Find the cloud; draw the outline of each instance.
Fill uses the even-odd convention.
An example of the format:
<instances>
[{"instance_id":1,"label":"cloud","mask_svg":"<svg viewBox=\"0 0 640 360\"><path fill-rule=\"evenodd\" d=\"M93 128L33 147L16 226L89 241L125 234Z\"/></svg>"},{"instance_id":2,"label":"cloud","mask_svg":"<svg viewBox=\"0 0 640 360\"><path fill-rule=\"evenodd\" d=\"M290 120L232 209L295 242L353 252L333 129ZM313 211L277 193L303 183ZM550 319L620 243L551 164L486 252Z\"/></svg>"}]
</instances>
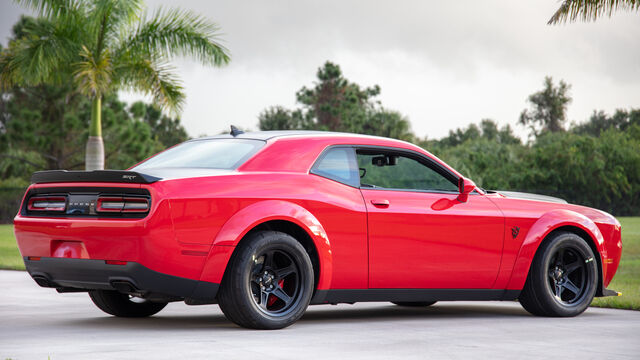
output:
<instances>
[{"instance_id":1,"label":"cloud","mask_svg":"<svg viewBox=\"0 0 640 360\"><path fill-rule=\"evenodd\" d=\"M383 90L380 99L384 105L408 116L417 135L435 138L445 135L451 129L490 117L502 124L515 124L521 110L525 108L527 96L541 88L544 76L549 75L572 84L573 101L569 109L569 119L584 122L595 108L608 111L640 105L640 50L638 13L622 13L590 23L577 23L547 27L546 22L558 5L557 1L392 1L343 1L327 0L319 2L283 1L198 1L180 2L180 7L191 9L221 24L225 42L232 53L232 64L222 69L209 69L187 60L176 61L187 91L187 102L182 119L190 135L213 134L227 129L229 124L256 129L258 112L271 105L294 106L296 90L314 81L317 68L328 59L339 64L348 78L365 86L379 84ZM147 2L150 9L177 6L173 1L155 0ZM5 27L5 7L13 12L16 6L2 3L2 20Z\"/></svg>"}]
</instances>

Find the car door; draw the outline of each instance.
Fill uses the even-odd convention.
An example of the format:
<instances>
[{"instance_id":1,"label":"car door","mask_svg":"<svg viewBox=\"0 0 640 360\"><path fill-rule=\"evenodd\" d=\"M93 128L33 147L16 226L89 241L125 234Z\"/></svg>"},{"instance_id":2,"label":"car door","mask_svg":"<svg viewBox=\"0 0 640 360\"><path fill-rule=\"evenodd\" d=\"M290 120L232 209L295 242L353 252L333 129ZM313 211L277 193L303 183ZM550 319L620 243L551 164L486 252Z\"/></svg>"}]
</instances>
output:
<instances>
[{"instance_id":1,"label":"car door","mask_svg":"<svg viewBox=\"0 0 640 360\"><path fill-rule=\"evenodd\" d=\"M356 152L361 179L360 189L366 204L368 216L369 288L475 289L491 288L497 276L501 260L504 232L504 219L499 209L483 195L477 192L472 193L464 203L458 200L457 176L424 155L409 151L385 148L358 148Z\"/></svg>"}]
</instances>

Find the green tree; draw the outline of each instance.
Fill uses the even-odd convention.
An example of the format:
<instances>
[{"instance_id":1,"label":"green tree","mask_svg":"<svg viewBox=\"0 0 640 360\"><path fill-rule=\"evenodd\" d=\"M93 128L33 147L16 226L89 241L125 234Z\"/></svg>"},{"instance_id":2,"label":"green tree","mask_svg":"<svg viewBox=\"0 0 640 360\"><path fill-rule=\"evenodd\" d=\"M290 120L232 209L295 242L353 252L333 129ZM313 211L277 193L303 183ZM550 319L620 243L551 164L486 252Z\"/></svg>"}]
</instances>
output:
<instances>
[{"instance_id":1,"label":"green tree","mask_svg":"<svg viewBox=\"0 0 640 360\"><path fill-rule=\"evenodd\" d=\"M163 148L167 148L188 140L189 136L181 123L179 118L172 118L164 114L157 106L139 101L131 105L129 110L135 120L145 123L149 126L151 132L157 141L162 144Z\"/></svg>"},{"instance_id":2,"label":"green tree","mask_svg":"<svg viewBox=\"0 0 640 360\"><path fill-rule=\"evenodd\" d=\"M304 123L317 129L335 131L359 132L366 119L366 111L373 106L372 98L380 94L380 89L378 85L368 88L362 88L357 84L351 82L344 77L339 66L330 62L326 62L323 67L319 68L316 75L318 80L312 88L303 87L296 95L298 103L302 105L302 110Z\"/></svg>"},{"instance_id":3,"label":"green tree","mask_svg":"<svg viewBox=\"0 0 640 360\"><path fill-rule=\"evenodd\" d=\"M368 112L366 119L359 132L364 134L394 138L406 141L413 142L415 138L415 136L411 130L410 122L407 118L397 111L389 110L382 108L376 108Z\"/></svg>"},{"instance_id":4,"label":"green tree","mask_svg":"<svg viewBox=\"0 0 640 360\"><path fill-rule=\"evenodd\" d=\"M486 140L504 144L521 144L520 139L513 134L513 130L508 124L500 128L498 126L492 119L482 119L479 125L473 123L464 128L460 128L449 131L449 135L439 140L428 140L425 142L425 146L434 146L438 148L443 148L454 147L469 141L484 139Z\"/></svg>"},{"instance_id":5,"label":"green tree","mask_svg":"<svg viewBox=\"0 0 640 360\"><path fill-rule=\"evenodd\" d=\"M292 111L280 106L272 106L261 112L258 117L259 123L258 125L260 130L292 130L301 129L304 127L300 111Z\"/></svg>"},{"instance_id":6,"label":"green tree","mask_svg":"<svg viewBox=\"0 0 640 360\"><path fill-rule=\"evenodd\" d=\"M614 11L620 10L637 11L640 7L640 0L564 0L558 9L550 19L547 24L552 25L569 21L573 22L579 19L583 21L592 21L604 15L611 16Z\"/></svg>"},{"instance_id":7,"label":"green tree","mask_svg":"<svg viewBox=\"0 0 640 360\"><path fill-rule=\"evenodd\" d=\"M530 131L533 136L538 136L544 132L555 132L564 131L564 124L566 121L566 114L567 106L573 100L569 94L570 86L561 80L556 88L551 77L545 77L544 85L544 89L529 96L528 99L532 107L528 109L523 110L519 119L519 124L529 127Z\"/></svg>"},{"instance_id":8,"label":"green tree","mask_svg":"<svg viewBox=\"0 0 640 360\"><path fill-rule=\"evenodd\" d=\"M531 191L560 197L574 203L590 206L616 214L636 215L640 214L640 126L634 125L623 131L611 128L603 132L598 137L570 133L560 134L549 133L541 136L527 153L523 161L525 171L518 187Z\"/></svg>"},{"instance_id":9,"label":"green tree","mask_svg":"<svg viewBox=\"0 0 640 360\"><path fill-rule=\"evenodd\" d=\"M588 134L594 136L600 136L601 133L611 128L619 129L623 131L635 124L640 126L640 109L632 109L628 110L617 109L613 116L609 116L603 111L594 111L589 120L584 123L575 125L571 130L573 132L579 134Z\"/></svg>"},{"instance_id":10,"label":"green tree","mask_svg":"<svg viewBox=\"0 0 640 360\"><path fill-rule=\"evenodd\" d=\"M134 90L152 95L155 103L171 111L178 112L184 101L184 94L181 84L168 60L178 56L194 57L206 65L221 66L229 61L228 51L218 42L218 26L193 12L179 10L159 11L151 15L143 14L142 0L18 0L17 2L37 12L39 19L23 26L23 35L10 42L9 46L0 57L0 78L5 89L15 85L30 86L49 84L68 86L91 100L91 118L86 149L85 165L88 170L104 168L104 147L102 139L102 102L105 95L120 89Z\"/></svg>"},{"instance_id":11,"label":"green tree","mask_svg":"<svg viewBox=\"0 0 640 360\"><path fill-rule=\"evenodd\" d=\"M380 86L363 87L346 79L339 66L328 61L316 72L317 80L312 87L303 87L296 94L297 103L301 106L293 111L280 106L275 106L265 109L258 117L260 130L290 130L295 129L337 131L348 132L390 137L410 141L414 139L408 119L398 112L386 109L374 98L380 94Z\"/></svg>"},{"instance_id":12,"label":"green tree","mask_svg":"<svg viewBox=\"0 0 640 360\"><path fill-rule=\"evenodd\" d=\"M90 100L85 97L66 92L64 88L45 85L25 88L17 87L0 93L0 175L4 178L22 178L26 180L33 171L53 169L81 169L84 165L84 140L88 134L87 123L92 109ZM171 145L162 142L163 130L158 127L154 131L153 122L135 116L133 108L118 100L114 94L104 96L103 105L103 133L105 140L105 160L109 168L126 168ZM177 119L168 119L171 123L176 124L177 136L182 128ZM141 104L145 107L153 108L150 104Z\"/></svg>"}]
</instances>

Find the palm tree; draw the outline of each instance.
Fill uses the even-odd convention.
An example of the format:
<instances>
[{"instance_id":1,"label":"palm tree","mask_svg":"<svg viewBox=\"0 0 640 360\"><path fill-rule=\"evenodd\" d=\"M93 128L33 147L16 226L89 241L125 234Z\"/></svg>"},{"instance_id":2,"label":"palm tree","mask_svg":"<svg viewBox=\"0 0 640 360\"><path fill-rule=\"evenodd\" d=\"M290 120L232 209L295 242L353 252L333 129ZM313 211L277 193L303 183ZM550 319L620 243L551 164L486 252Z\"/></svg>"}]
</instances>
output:
<instances>
[{"instance_id":1,"label":"palm tree","mask_svg":"<svg viewBox=\"0 0 640 360\"><path fill-rule=\"evenodd\" d=\"M152 96L156 104L173 113L178 113L184 103L185 96L181 84L169 60L178 56L193 57L205 65L222 66L230 61L228 50L219 43L219 26L201 16L184 10L160 10L152 14L145 13L142 0L14 0L36 12L41 21L34 22L25 29L24 36L11 42L0 58L0 80L3 87L71 83L76 91L92 100L92 112L85 158L87 170L104 169L104 151L101 133L101 101L105 93L121 90L138 91Z\"/></svg>"},{"instance_id":2,"label":"palm tree","mask_svg":"<svg viewBox=\"0 0 640 360\"><path fill-rule=\"evenodd\" d=\"M604 14L610 15L616 10L629 10L631 11L640 9L640 0L564 0L561 5L548 22L549 25L565 22L568 20L572 22L580 19L586 21L595 20Z\"/></svg>"}]
</instances>

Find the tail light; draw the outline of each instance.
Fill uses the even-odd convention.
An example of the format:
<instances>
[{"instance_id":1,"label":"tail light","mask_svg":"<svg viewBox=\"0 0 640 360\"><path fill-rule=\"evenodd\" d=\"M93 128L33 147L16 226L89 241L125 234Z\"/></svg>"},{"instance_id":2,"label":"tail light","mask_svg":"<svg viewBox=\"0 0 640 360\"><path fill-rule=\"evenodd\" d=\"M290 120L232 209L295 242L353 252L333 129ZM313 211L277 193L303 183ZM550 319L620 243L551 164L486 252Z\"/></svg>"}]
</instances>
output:
<instances>
[{"instance_id":1,"label":"tail light","mask_svg":"<svg viewBox=\"0 0 640 360\"><path fill-rule=\"evenodd\" d=\"M149 209L149 202L147 198L127 197L104 197L100 196L97 201L96 212L100 212L104 213L109 212L121 212L125 213L140 212L147 212Z\"/></svg>"},{"instance_id":2,"label":"tail light","mask_svg":"<svg viewBox=\"0 0 640 360\"><path fill-rule=\"evenodd\" d=\"M97 201L96 210L98 212L121 212L124 205L124 201L122 197L99 197Z\"/></svg>"},{"instance_id":3,"label":"tail light","mask_svg":"<svg viewBox=\"0 0 640 360\"><path fill-rule=\"evenodd\" d=\"M64 212L66 208L66 197L58 196L35 196L30 198L27 207L29 211L49 211Z\"/></svg>"}]
</instances>

